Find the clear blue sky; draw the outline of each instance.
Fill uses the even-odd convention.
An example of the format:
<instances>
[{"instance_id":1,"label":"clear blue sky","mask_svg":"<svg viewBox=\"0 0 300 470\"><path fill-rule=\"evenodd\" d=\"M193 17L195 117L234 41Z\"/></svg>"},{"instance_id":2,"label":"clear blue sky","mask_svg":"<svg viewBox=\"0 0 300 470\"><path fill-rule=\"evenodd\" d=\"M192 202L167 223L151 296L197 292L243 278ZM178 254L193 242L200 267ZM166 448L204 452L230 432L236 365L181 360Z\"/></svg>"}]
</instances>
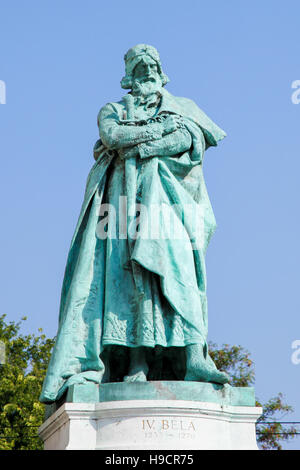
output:
<instances>
[{"instance_id":1,"label":"clear blue sky","mask_svg":"<svg viewBox=\"0 0 300 470\"><path fill-rule=\"evenodd\" d=\"M300 367L291 363L291 342L300 338L299 236L300 106L291 103L292 81L300 79L299 60L299 1L258 0L174 1L122 1L103 2L94 0L34 1L2 0L0 7L1 26L0 80L5 81L7 89L6 104L0 106L1 202L1 313L6 313L9 320L17 320L27 314L28 320L24 331L35 333L40 326L50 337L56 334L60 291L68 249L82 201L86 178L93 162L92 148L97 138L96 117L101 105L121 98L120 80L124 73L123 56L127 49L140 42L153 44L160 52L164 70L171 80L167 87L172 94L191 98L229 134L219 147L207 151L204 168L206 180L218 225L207 254L209 318L209 339L218 343L240 344L251 351L256 367L256 394L263 401L281 391L296 412L287 418L300 421L299 385ZM299 439L286 448L300 448Z\"/></svg>"}]
</instances>

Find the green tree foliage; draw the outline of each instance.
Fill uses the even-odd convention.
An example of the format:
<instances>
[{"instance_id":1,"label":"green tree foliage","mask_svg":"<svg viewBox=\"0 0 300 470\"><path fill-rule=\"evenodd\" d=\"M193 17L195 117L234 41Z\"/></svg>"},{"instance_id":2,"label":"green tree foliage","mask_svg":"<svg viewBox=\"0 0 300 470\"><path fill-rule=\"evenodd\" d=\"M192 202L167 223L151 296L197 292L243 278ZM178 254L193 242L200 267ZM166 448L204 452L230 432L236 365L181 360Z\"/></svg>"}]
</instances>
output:
<instances>
[{"instance_id":1,"label":"green tree foliage","mask_svg":"<svg viewBox=\"0 0 300 470\"><path fill-rule=\"evenodd\" d=\"M39 401L39 397L54 341L48 338L39 329L39 335L22 335L20 331L22 323L26 318L17 323L13 322L7 323L4 315L0 317L0 339L5 345L5 363L0 366L0 450L8 450L43 449L42 441L37 437L37 430L43 421L44 415L44 407Z\"/></svg>"},{"instance_id":2,"label":"green tree foliage","mask_svg":"<svg viewBox=\"0 0 300 470\"><path fill-rule=\"evenodd\" d=\"M4 314L0 319L0 340L4 343L6 356L4 364L0 365L0 450L36 450L44 448L37 434L37 429L42 424L44 417L44 406L39 401L39 396L54 343L54 339L47 339L40 328L38 335L24 335L20 333L25 317L19 322L7 322ZM283 442L293 437L296 431L293 427L284 428L278 420L282 418L282 414L291 412L292 408L284 403L282 394L278 394L275 398L271 398L263 407L263 414L259 421L272 424L258 424L258 441L261 449L281 449ZM239 346L230 346L226 344L219 348L214 344L210 344L210 353L218 368L228 372L231 377L231 385L238 386L251 386L254 382L254 368L249 352ZM262 406L258 401L257 406Z\"/></svg>"},{"instance_id":3,"label":"green tree foliage","mask_svg":"<svg viewBox=\"0 0 300 470\"><path fill-rule=\"evenodd\" d=\"M292 407L284 402L283 394L279 393L278 395L270 399L264 405L257 400L255 405L263 408L263 412L257 423L257 441L261 449L266 450L282 450L282 443L296 436L297 429L293 426L286 426L280 423L281 419L293 411ZM249 386L253 385L255 380L254 365L250 357L250 353L241 346L231 346L225 343L220 350L215 343L210 343L209 347L210 353L218 368L229 373L231 379L230 384L234 386Z\"/></svg>"},{"instance_id":4,"label":"green tree foliage","mask_svg":"<svg viewBox=\"0 0 300 470\"><path fill-rule=\"evenodd\" d=\"M258 432L258 443L263 450L273 449L276 450L282 450L282 441L287 441L296 436L297 428L290 425L287 427L281 424L280 421L288 413L293 411L292 407L284 402L282 393L279 393L278 395L268 400L268 402L263 405L257 401L257 406L263 406L263 415L259 418L257 426Z\"/></svg>"}]
</instances>

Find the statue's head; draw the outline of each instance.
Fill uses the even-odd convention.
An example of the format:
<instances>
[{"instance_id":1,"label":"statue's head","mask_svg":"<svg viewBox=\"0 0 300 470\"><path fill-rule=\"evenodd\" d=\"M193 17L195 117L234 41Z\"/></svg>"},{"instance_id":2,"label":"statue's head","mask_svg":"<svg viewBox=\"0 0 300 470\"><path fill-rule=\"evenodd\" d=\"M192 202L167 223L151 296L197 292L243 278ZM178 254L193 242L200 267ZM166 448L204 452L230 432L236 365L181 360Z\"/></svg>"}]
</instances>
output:
<instances>
[{"instance_id":1,"label":"statue's head","mask_svg":"<svg viewBox=\"0 0 300 470\"><path fill-rule=\"evenodd\" d=\"M155 92L162 88L169 80L162 70L159 54L157 50L152 46L143 44L139 44L130 49L125 55L124 59L125 61L125 75L121 81L122 88L127 89L132 89L133 93L140 94L138 93L146 94Z\"/></svg>"}]
</instances>

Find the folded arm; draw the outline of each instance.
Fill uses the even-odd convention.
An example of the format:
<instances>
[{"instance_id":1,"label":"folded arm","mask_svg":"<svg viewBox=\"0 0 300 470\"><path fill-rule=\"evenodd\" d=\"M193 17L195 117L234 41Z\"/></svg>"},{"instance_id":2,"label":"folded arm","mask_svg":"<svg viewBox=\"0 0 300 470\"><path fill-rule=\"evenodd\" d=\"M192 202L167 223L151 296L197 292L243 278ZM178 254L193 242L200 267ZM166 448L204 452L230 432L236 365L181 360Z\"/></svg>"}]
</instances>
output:
<instances>
[{"instance_id":1,"label":"folded arm","mask_svg":"<svg viewBox=\"0 0 300 470\"><path fill-rule=\"evenodd\" d=\"M162 123L153 123L145 125L136 126L132 125L123 125L117 113L111 105L108 105L101 109L98 118L98 122L100 138L105 146L110 149L119 149L159 139L163 136L164 130Z\"/></svg>"},{"instance_id":2,"label":"folded arm","mask_svg":"<svg viewBox=\"0 0 300 470\"><path fill-rule=\"evenodd\" d=\"M157 157L172 156L182 153L190 149L192 142L192 138L188 130L184 128L180 128L173 132L164 136L157 140L149 142L139 144L129 148L124 149L119 152L120 156L124 159L139 155L142 159L157 156Z\"/></svg>"},{"instance_id":3,"label":"folded arm","mask_svg":"<svg viewBox=\"0 0 300 470\"><path fill-rule=\"evenodd\" d=\"M171 156L182 153L190 149L192 143L192 139L190 134L188 130L184 128L181 128L168 135L164 136L160 139L152 142L143 143L138 146L139 150L139 154L141 158L146 158L154 156L164 157L165 156Z\"/></svg>"}]
</instances>

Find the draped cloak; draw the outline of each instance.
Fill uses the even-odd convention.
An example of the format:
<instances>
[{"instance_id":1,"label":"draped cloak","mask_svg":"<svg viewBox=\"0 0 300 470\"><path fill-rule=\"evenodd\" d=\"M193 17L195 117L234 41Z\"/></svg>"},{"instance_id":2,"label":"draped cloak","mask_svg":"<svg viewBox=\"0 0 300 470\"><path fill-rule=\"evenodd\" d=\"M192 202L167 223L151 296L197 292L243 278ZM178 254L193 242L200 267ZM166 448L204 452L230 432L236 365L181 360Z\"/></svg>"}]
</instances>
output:
<instances>
[{"instance_id":1,"label":"draped cloak","mask_svg":"<svg viewBox=\"0 0 300 470\"><path fill-rule=\"evenodd\" d=\"M146 158L131 158L123 163L126 181L128 222L132 219L132 206L137 200L137 180L139 173L143 175L139 185L139 202L147 207L167 204L180 214L184 213L184 224L181 239L143 237L142 233L136 239L128 241L128 260L124 260L124 269L132 269L137 291L143 297L142 275L146 272L158 276L162 294L170 306L187 324L196 328L202 343L206 343L207 329L207 310L205 265L204 258L207 246L216 226L215 220L203 177L202 162L205 149L216 144L226 135L192 100L173 96L164 89L158 114L175 113L181 117L192 138L191 149L178 155ZM105 286L106 252L106 240L101 240L97 235L100 207L106 200L106 190L109 177L114 170L114 162L119 158L116 151L110 150L100 141L96 150L97 160L89 174L83 203L69 252L62 289L57 337L40 398L42 402L49 403L58 400L71 384L89 380L100 384L104 374L104 365L100 356L103 349L102 339L105 305L110 295L117 295L117 292L107 292ZM124 99L117 103L111 103L102 108L107 115L116 115L119 120L123 118L126 106ZM193 230L195 213L201 214L202 221L197 231ZM185 211L185 206L192 210Z\"/></svg>"}]
</instances>

